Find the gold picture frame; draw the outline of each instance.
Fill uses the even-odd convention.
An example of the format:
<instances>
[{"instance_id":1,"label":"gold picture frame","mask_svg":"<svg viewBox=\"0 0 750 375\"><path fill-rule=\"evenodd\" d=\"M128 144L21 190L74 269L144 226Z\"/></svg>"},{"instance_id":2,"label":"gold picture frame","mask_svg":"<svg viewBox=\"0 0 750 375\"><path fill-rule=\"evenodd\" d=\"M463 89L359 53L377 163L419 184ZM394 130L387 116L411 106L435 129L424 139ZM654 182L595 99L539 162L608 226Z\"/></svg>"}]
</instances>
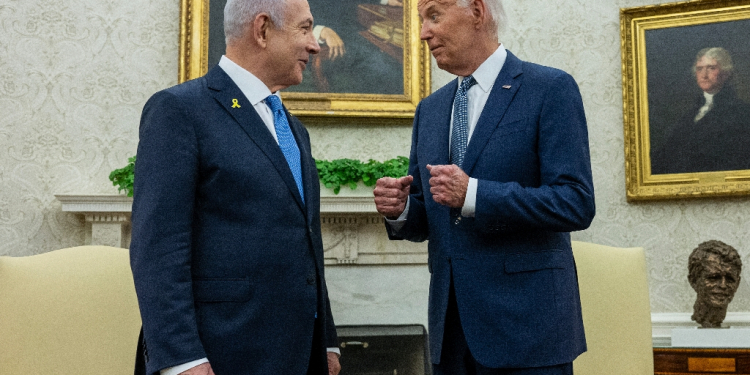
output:
<instances>
[{"instance_id":1,"label":"gold picture frame","mask_svg":"<svg viewBox=\"0 0 750 375\"><path fill-rule=\"evenodd\" d=\"M750 0L696 0L683 2L625 9L620 11L623 84L624 131L627 201L749 195L750 188L750 116L740 125L739 113L745 113L747 103L750 99ZM712 87L698 69L700 55L717 46L730 54L727 65L733 66L733 73L717 73ZM705 90L712 94L713 103L706 99ZM733 106L728 106L730 93ZM749 131L736 131L741 126Z\"/></svg>"},{"instance_id":2,"label":"gold picture frame","mask_svg":"<svg viewBox=\"0 0 750 375\"><path fill-rule=\"evenodd\" d=\"M430 55L426 44L419 39L420 23L415 0L403 0L403 9L373 4L363 5L351 0L336 0L337 7L356 7L357 17L346 22L357 23L365 29L353 34L360 34L368 40L367 48L380 48L371 56L376 57L387 52L393 60L389 63L403 70L392 77L402 76L402 82L396 78L389 81L384 77L378 85L367 86L379 91L386 84L403 89L394 93L364 92L346 92L347 87L342 84L343 91L323 92L317 88L306 92L292 92L288 89L282 92L282 97L287 108L295 115L309 118L322 117L358 117L365 121L363 117L400 119L413 118L414 112L419 101L430 94ZM180 83L205 75L209 68L209 58L217 60L215 53L209 47L210 39L223 46L223 29L211 31L211 25L219 29L223 16L220 11L227 0L181 0L179 63L178 79ZM390 41L373 35L373 25L368 31L364 22L373 22L366 17L392 17L385 20L391 23L390 30L398 37ZM311 0L311 9L318 24L318 17L312 3L319 0ZM400 26L396 17L403 19ZM216 2L212 8L210 1Z\"/></svg>"}]
</instances>

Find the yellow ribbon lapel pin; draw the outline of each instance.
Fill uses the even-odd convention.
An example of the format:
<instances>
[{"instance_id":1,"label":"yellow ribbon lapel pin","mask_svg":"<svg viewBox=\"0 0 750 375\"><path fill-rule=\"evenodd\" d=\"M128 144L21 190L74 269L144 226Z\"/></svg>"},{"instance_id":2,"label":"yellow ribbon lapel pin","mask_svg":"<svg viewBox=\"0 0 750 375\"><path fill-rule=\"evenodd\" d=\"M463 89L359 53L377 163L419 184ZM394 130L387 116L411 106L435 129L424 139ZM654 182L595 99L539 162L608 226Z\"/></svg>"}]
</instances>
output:
<instances>
[{"instance_id":1,"label":"yellow ribbon lapel pin","mask_svg":"<svg viewBox=\"0 0 750 375\"><path fill-rule=\"evenodd\" d=\"M238 102L238 99L232 99L232 108L241 108L241 107Z\"/></svg>"}]
</instances>

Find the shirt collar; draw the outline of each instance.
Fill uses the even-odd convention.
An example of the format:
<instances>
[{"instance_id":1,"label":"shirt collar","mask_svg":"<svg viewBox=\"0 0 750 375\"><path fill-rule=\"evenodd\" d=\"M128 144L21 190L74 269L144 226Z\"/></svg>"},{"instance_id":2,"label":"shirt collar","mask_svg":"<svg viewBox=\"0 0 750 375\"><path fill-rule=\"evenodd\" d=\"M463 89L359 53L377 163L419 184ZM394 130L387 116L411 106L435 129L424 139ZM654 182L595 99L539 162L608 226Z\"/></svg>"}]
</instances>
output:
<instances>
[{"instance_id":1,"label":"shirt collar","mask_svg":"<svg viewBox=\"0 0 750 375\"><path fill-rule=\"evenodd\" d=\"M706 100L706 104L710 104L714 101L713 100L715 94L711 94L706 92L703 92L705 100Z\"/></svg>"},{"instance_id":2,"label":"shirt collar","mask_svg":"<svg viewBox=\"0 0 750 375\"><path fill-rule=\"evenodd\" d=\"M239 88L248 100L254 106L265 100L265 98L272 94L267 86L257 77L234 62L224 55L223 55L218 64ZM280 96L278 91L272 95Z\"/></svg>"},{"instance_id":3,"label":"shirt collar","mask_svg":"<svg viewBox=\"0 0 750 375\"><path fill-rule=\"evenodd\" d=\"M478 86L485 92L489 92L492 88L507 58L507 51L501 43L496 51L482 63L472 75L476 81ZM459 77L459 85L464 78L465 77Z\"/></svg>"}]
</instances>

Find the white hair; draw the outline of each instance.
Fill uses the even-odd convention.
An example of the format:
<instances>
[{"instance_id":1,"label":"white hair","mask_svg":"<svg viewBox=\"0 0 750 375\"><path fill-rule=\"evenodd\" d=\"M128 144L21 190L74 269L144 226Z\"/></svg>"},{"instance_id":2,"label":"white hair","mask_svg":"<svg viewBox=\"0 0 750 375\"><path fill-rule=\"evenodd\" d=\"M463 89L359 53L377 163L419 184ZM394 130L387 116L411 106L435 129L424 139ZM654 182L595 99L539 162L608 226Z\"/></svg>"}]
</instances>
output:
<instances>
[{"instance_id":1,"label":"white hair","mask_svg":"<svg viewBox=\"0 0 750 375\"><path fill-rule=\"evenodd\" d=\"M500 32L504 31L507 25L507 17L504 8L502 4L502 0L485 0L485 4L487 5L489 12L492 24L491 23L492 29L496 35ZM470 0L456 0L456 4L461 7L468 7Z\"/></svg>"},{"instance_id":2,"label":"white hair","mask_svg":"<svg viewBox=\"0 0 750 375\"><path fill-rule=\"evenodd\" d=\"M734 71L733 62L731 56L728 51L723 48L719 47L711 47L709 48L705 48L699 51L696 58L696 64L703 56L713 59L717 61L720 66L722 71L730 74ZM694 69L695 72L695 66Z\"/></svg>"},{"instance_id":3,"label":"white hair","mask_svg":"<svg viewBox=\"0 0 750 375\"><path fill-rule=\"evenodd\" d=\"M242 38L246 30L248 24L260 13L267 13L274 25L278 28L283 27L284 15L286 4L286 0L228 0L224 9L224 26L225 40L227 45L236 40Z\"/></svg>"}]
</instances>

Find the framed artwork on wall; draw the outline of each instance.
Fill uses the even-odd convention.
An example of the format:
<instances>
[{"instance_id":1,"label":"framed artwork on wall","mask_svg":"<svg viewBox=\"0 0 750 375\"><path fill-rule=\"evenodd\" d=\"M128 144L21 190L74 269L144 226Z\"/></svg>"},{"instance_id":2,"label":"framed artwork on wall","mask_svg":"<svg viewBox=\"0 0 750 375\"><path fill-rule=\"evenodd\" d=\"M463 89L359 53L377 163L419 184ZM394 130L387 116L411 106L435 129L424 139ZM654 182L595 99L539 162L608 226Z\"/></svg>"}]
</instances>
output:
<instances>
[{"instance_id":1,"label":"framed artwork on wall","mask_svg":"<svg viewBox=\"0 0 750 375\"><path fill-rule=\"evenodd\" d=\"M430 61L428 47L419 39L420 25L417 10L417 0L308 0L321 40L321 53L312 56L305 71L302 84L282 90L282 97L287 108L296 116L411 118L419 101L430 93ZM223 10L227 0L181 0L179 71L179 82L200 77L218 62L224 52Z\"/></svg>"},{"instance_id":2,"label":"framed artwork on wall","mask_svg":"<svg viewBox=\"0 0 750 375\"><path fill-rule=\"evenodd\" d=\"M621 34L627 199L631 201L640 200L674 199L742 195L750 195L750 0L698 0L693 1L625 9L621 9Z\"/></svg>"}]
</instances>

